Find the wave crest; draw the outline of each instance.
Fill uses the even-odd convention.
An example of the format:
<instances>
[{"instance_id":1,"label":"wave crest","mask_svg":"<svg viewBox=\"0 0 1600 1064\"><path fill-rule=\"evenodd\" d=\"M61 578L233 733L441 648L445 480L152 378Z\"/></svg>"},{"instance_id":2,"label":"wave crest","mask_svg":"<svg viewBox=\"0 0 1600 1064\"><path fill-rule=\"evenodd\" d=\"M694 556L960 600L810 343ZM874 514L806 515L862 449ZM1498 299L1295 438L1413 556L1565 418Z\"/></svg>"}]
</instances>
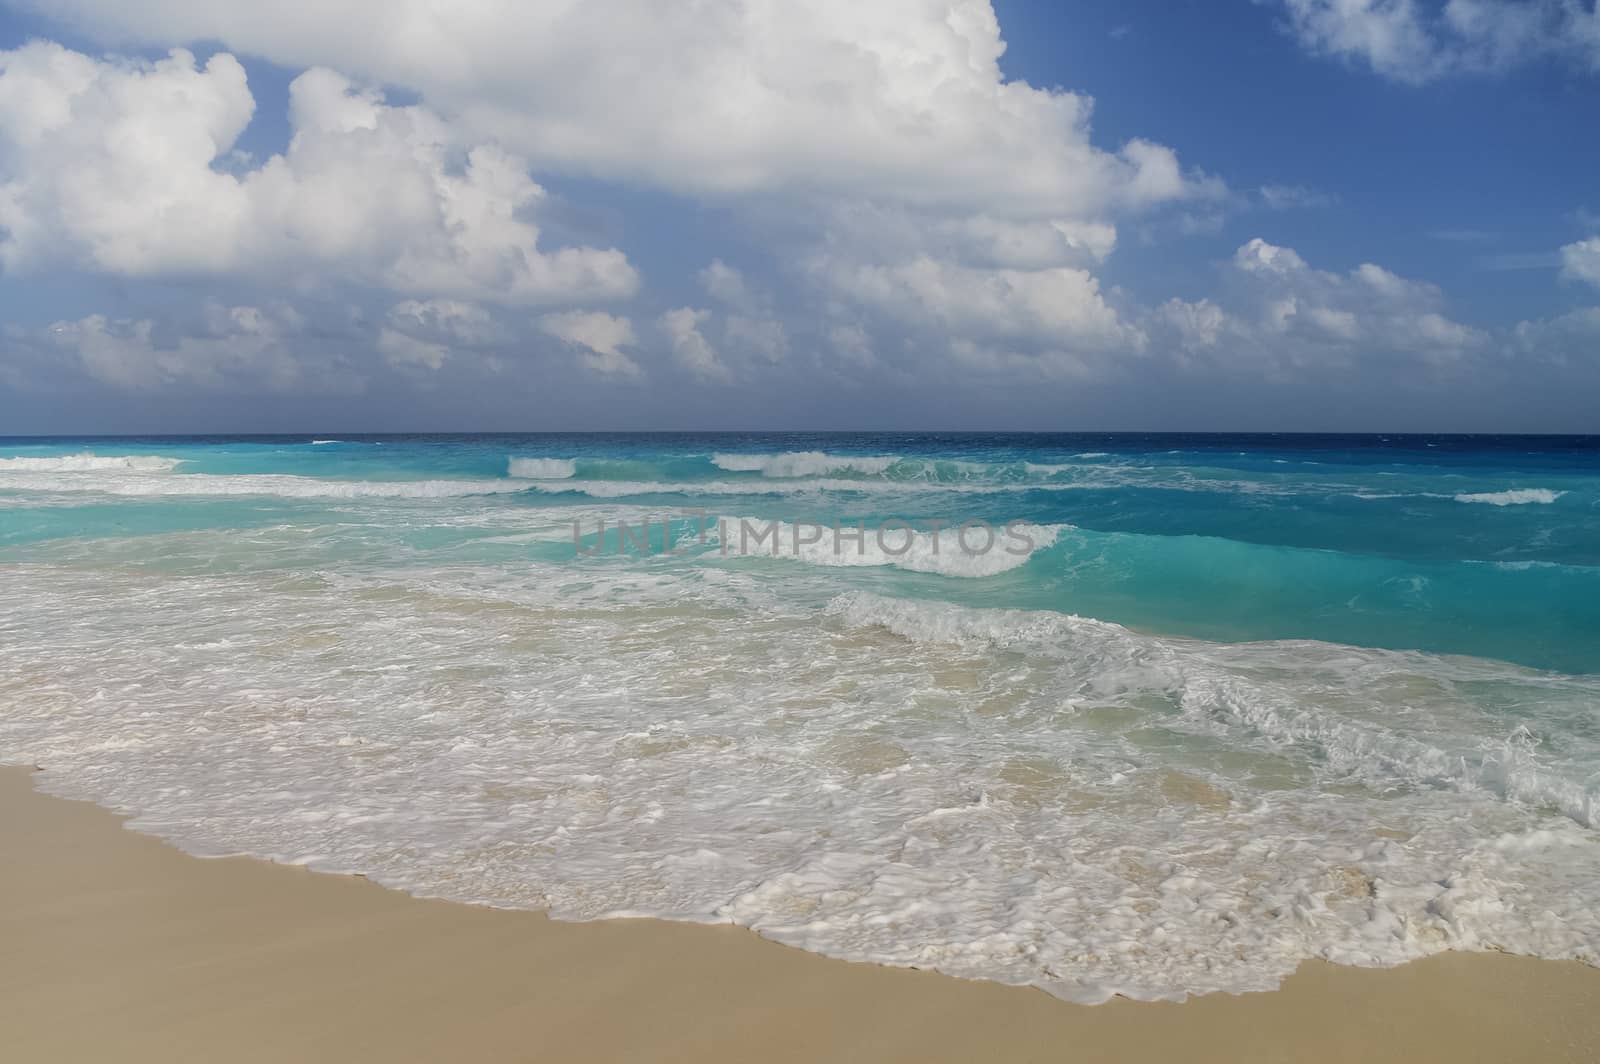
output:
<instances>
[{"instance_id":1,"label":"wave crest","mask_svg":"<svg viewBox=\"0 0 1600 1064\"><path fill-rule=\"evenodd\" d=\"M96 493L125 496L241 496L254 495L293 498L441 498L512 493L527 490L527 482L436 480L404 481L337 481L281 474L238 475L193 474L125 477L98 472L74 473L52 476L37 473L15 474L0 470L0 489L69 493Z\"/></svg>"},{"instance_id":2,"label":"wave crest","mask_svg":"<svg viewBox=\"0 0 1600 1064\"><path fill-rule=\"evenodd\" d=\"M554 458L514 458L508 461L508 475L515 478L546 480L571 478L576 474L575 460Z\"/></svg>"},{"instance_id":3,"label":"wave crest","mask_svg":"<svg viewBox=\"0 0 1600 1064\"><path fill-rule=\"evenodd\" d=\"M74 455L64 456L0 458L0 472L35 473L80 472L166 472L175 469L183 460L158 456L143 455L125 456L100 456L87 452Z\"/></svg>"},{"instance_id":4,"label":"wave crest","mask_svg":"<svg viewBox=\"0 0 1600 1064\"><path fill-rule=\"evenodd\" d=\"M1567 493L1543 488L1531 488L1485 493L1467 493L1454 495L1454 500L1463 503L1487 504L1501 507L1515 505L1542 504L1552 504Z\"/></svg>"},{"instance_id":5,"label":"wave crest","mask_svg":"<svg viewBox=\"0 0 1600 1064\"><path fill-rule=\"evenodd\" d=\"M773 454L716 453L712 455L712 464L729 472L759 472L763 477L790 478L818 476L834 473L856 473L871 476L882 475L902 459L898 456L869 456L835 455L822 452L810 451Z\"/></svg>"}]
</instances>

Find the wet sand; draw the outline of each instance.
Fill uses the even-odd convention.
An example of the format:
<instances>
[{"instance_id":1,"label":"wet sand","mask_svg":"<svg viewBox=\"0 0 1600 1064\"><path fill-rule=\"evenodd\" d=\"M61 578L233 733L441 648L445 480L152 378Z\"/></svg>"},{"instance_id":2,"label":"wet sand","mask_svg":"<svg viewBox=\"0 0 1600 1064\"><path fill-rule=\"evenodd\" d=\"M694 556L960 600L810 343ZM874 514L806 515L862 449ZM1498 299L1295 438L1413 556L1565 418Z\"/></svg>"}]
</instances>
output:
<instances>
[{"instance_id":1,"label":"wet sand","mask_svg":"<svg viewBox=\"0 0 1600 1064\"><path fill-rule=\"evenodd\" d=\"M1451 954L1384 971L1308 963L1276 993L1207 996L1180 1005L1118 1001L1094 1008L1066 1004L1035 991L826 959L764 941L744 930L642 920L565 924L541 916L415 899L354 877L323 875L248 859L199 860L122 827L119 818L93 805L40 795L24 769L0 769L0 1038L4 1059L36 1061L952 1061L1417 1062L1600 1060L1600 968L1490 954Z\"/></svg>"}]
</instances>

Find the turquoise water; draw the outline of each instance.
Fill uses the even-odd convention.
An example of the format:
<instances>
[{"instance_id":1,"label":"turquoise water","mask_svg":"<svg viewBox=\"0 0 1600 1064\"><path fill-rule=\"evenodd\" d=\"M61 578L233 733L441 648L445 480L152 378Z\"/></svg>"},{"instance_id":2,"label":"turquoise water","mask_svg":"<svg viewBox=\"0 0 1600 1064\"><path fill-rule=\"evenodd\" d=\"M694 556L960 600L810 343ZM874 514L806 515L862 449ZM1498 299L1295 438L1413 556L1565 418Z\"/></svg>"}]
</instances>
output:
<instances>
[{"instance_id":1,"label":"turquoise water","mask_svg":"<svg viewBox=\"0 0 1600 1064\"><path fill-rule=\"evenodd\" d=\"M627 913L734 922L820 952L1039 986L1078 1001L1268 987L1306 956L1385 964L1449 947L1594 958L1600 775L1600 438L1097 435L682 435L0 440L0 569L8 583L0 689L0 758L45 764L51 786L140 814L143 825L200 852L245 852L370 875L409 890L588 918Z\"/></svg>"},{"instance_id":2,"label":"turquoise water","mask_svg":"<svg viewBox=\"0 0 1600 1064\"><path fill-rule=\"evenodd\" d=\"M1165 632L1228 640L1299 638L1490 657L1568 672L1600 672L1600 441L1592 439L1501 438L1002 436L715 436L355 438L315 446L303 439L0 442L14 458L149 452L180 460L173 473L207 481L196 492L248 491L244 477L271 475L340 482L506 481L510 457L571 461L572 475L534 490L479 498L475 505L504 522L525 511L545 518L600 498L628 500L671 519L679 507L703 507L714 516L879 524L900 517L921 528L938 519L1071 525L1074 530L1003 580L968 586L931 576L898 576L893 590L974 605L1060 610ZM29 544L213 529L335 522L347 500L327 497L187 495L176 476L148 488L138 481L114 487L140 495L10 511L0 540L20 560ZM382 530L400 547L504 563L527 549L480 543L483 530L463 524L428 536L404 526ZM718 467L713 455L810 453L819 459L782 477ZM820 455L896 456L880 473L829 464ZM5 469L0 486L21 507L30 478Z\"/></svg>"}]
</instances>

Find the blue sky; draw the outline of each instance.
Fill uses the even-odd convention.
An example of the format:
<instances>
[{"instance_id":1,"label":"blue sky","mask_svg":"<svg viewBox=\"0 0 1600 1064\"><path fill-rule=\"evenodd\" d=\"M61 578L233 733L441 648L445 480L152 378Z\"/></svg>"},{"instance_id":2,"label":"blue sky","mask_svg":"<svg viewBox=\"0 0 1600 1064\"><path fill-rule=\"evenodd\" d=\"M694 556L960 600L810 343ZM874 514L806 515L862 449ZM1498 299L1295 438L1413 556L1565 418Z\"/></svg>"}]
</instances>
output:
<instances>
[{"instance_id":1,"label":"blue sky","mask_svg":"<svg viewBox=\"0 0 1600 1064\"><path fill-rule=\"evenodd\" d=\"M1206 3L893 0L788 6L773 0L482 4L479 16L443 15L421 0L290 0L267 19L235 0L0 2L0 433L700 428L901 428L1600 431L1592 400L1600 383L1600 20L1588 0L1266 0Z\"/></svg>"},{"instance_id":2,"label":"blue sky","mask_svg":"<svg viewBox=\"0 0 1600 1064\"><path fill-rule=\"evenodd\" d=\"M1204 258L1224 255L1253 234L1294 247L1328 268L1343 269L1368 261L1446 286L1464 319L1484 324L1562 312L1593 301L1577 287L1553 284L1559 258L1551 250L1593 232L1579 221L1582 210L1600 212L1600 75L1563 63L1535 62L1488 76L1443 78L1421 86L1397 84L1359 64L1315 58L1290 44L1277 8L1255 3L1121 3L1109 0L1055 4L1005 0L997 5L1004 25L1017 22L1004 65L1011 76L1083 88L1096 96L1096 129L1109 140L1147 135L1241 186L1300 185L1336 199L1328 209L1235 216L1216 238L1192 242L1178 268L1189 274ZM1139 271L1160 268L1145 260Z\"/></svg>"}]
</instances>

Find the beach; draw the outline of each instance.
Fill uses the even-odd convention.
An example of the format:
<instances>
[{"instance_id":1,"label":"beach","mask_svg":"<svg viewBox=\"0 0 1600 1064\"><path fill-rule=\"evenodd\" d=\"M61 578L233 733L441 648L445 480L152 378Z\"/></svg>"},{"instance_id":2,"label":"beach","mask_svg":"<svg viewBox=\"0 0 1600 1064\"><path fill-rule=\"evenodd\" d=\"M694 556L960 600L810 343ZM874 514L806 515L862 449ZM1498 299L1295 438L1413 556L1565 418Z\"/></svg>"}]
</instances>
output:
<instances>
[{"instance_id":1,"label":"beach","mask_svg":"<svg viewBox=\"0 0 1600 1064\"><path fill-rule=\"evenodd\" d=\"M1097 1007L1067 1004L1038 991L824 958L768 942L743 929L640 920L562 923L540 915L411 898L352 876L325 875L244 858L197 859L122 826L118 818L94 805L40 795L26 769L7 768L0 778L0 1023L11 1059L49 1061L350 1061L689 1061L1306 1061L1588 1061L1600 1054L1600 968L1494 954L1449 953L1393 969L1356 969L1309 961L1276 992L1212 995L1177 1004L1116 1000Z\"/></svg>"}]
</instances>

